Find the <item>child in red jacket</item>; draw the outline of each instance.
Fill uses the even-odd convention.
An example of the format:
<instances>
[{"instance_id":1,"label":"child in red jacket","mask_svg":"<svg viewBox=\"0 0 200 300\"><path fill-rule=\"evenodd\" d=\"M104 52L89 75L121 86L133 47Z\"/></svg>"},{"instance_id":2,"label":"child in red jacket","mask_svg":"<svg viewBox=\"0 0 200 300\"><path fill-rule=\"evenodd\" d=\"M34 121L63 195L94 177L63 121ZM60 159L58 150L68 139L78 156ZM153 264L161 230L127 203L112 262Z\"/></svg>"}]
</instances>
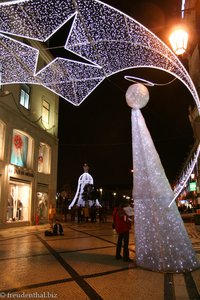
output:
<instances>
[{"instance_id":1,"label":"child in red jacket","mask_svg":"<svg viewBox=\"0 0 200 300\"><path fill-rule=\"evenodd\" d=\"M122 243L123 241L123 260L126 262L130 262L134 261L130 259L129 256L129 247L128 249L129 243L129 232L131 228L131 225L130 218L125 212L123 208L128 205L124 203L121 203L119 206L114 208L113 215L113 222L115 226L115 229L118 234L118 239L116 249L116 258L117 260L122 258L121 253Z\"/></svg>"}]
</instances>

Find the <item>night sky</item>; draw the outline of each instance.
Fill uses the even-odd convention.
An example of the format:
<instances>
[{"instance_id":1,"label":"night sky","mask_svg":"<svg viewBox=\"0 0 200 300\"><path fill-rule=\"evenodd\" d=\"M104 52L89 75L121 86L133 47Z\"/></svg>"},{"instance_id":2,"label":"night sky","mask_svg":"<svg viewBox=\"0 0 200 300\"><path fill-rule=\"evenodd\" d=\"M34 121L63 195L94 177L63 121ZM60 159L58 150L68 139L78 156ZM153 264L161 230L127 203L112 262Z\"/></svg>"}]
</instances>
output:
<instances>
[{"instance_id":1,"label":"night sky","mask_svg":"<svg viewBox=\"0 0 200 300\"><path fill-rule=\"evenodd\" d=\"M124 79L124 75L132 75L147 79L157 83L164 84L172 80L172 76L166 73L156 70L140 68L125 71L114 75L103 81L96 89L81 105L77 107L69 103L65 99L60 99L59 118L59 148L58 171L58 190L62 190L63 184L69 184L73 189L76 188L78 178L83 171L82 166L85 161L91 166L89 171L94 179L95 187L128 187L132 187L132 172L131 117L131 110L127 105L125 99L125 94L127 89L132 83ZM188 106L194 104L192 97L183 84L177 80L168 85L148 87L150 95L150 100L147 106L141 110L143 114L168 178L171 183L176 179L193 144L193 135L188 116ZM107 3L117 8L133 17L163 39L165 39L166 31L169 26L176 15L177 6L180 1L140 1L126 1L108 0L103 2Z\"/></svg>"}]
</instances>

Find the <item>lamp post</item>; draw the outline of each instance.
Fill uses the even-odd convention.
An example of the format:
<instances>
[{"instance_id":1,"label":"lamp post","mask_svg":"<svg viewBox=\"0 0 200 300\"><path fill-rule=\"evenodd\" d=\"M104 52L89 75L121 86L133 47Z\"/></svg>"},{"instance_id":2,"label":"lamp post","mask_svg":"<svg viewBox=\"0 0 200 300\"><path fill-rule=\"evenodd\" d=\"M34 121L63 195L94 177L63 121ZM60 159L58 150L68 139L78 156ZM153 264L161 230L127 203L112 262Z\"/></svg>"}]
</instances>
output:
<instances>
[{"instance_id":1,"label":"lamp post","mask_svg":"<svg viewBox=\"0 0 200 300\"><path fill-rule=\"evenodd\" d=\"M188 44L188 31L190 26L189 25L188 20L188 16L192 14L190 13L196 10L195 9L194 7L188 7L188 3L186 7L186 1L184 0L182 0L182 5L180 13L181 13L181 17L180 21L178 25L171 30L173 30L169 37L169 40L172 48L176 55L182 55L186 52Z\"/></svg>"},{"instance_id":2,"label":"lamp post","mask_svg":"<svg viewBox=\"0 0 200 300\"><path fill-rule=\"evenodd\" d=\"M99 189L100 193L100 201L102 201L102 195L103 189L101 188Z\"/></svg>"},{"instance_id":3,"label":"lamp post","mask_svg":"<svg viewBox=\"0 0 200 300\"><path fill-rule=\"evenodd\" d=\"M115 208L115 206L116 202L115 204L116 200L116 194L117 196L116 192L113 192L114 200L114 204L113 204Z\"/></svg>"},{"instance_id":4,"label":"lamp post","mask_svg":"<svg viewBox=\"0 0 200 300\"><path fill-rule=\"evenodd\" d=\"M176 55L182 55L186 52L188 41L188 34L184 27L180 27L176 29L176 30L172 32L169 38L170 43L172 48Z\"/></svg>"},{"instance_id":5,"label":"lamp post","mask_svg":"<svg viewBox=\"0 0 200 300\"><path fill-rule=\"evenodd\" d=\"M193 44L195 36L197 36L199 32L195 32L198 27L197 18L198 20L198 15L197 11L198 7L194 5L194 1L182 0L181 10L177 11L180 18L176 26L173 27L171 32L172 32L169 37L169 41L173 51L174 51L176 55L183 55L186 51L188 52L188 41L192 39L192 44ZM191 46L190 42L189 46ZM196 25L196 29L195 28Z\"/></svg>"}]
</instances>

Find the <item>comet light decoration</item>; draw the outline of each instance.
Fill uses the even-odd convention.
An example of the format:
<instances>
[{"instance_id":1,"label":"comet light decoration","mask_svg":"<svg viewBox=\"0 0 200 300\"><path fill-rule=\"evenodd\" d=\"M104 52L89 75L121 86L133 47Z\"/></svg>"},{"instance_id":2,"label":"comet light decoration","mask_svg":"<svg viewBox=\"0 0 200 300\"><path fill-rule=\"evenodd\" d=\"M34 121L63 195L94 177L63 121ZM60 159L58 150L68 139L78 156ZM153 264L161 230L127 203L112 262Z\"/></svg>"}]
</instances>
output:
<instances>
[{"instance_id":1,"label":"comet light decoration","mask_svg":"<svg viewBox=\"0 0 200 300\"><path fill-rule=\"evenodd\" d=\"M200 112L198 96L194 86L187 72L179 60L171 50L149 30L132 18L116 9L98 0L27 0L23 1L13 1L0 3L0 37L2 73L2 84L24 82L37 84L41 84L56 93L63 98L75 105L80 105L87 97L105 78L123 70L131 68L147 67L159 69L170 73L183 82L190 91ZM62 58L56 59L36 74L37 58L38 60L37 50L30 47L24 44L24 51L21 51L23 38L37 40L43 42L47 41L50 37L69 21L74 16L74 20L70 32L66 39L65 49L72 52L85 59L88 63L81 64L79 61L72 61ZM10 35L17 37L22 41L13 40ZM82 73L82 69L87 69L87 71ZM75 67L73 72L72 64ZM77 74L77 69L81 70ZM19 78L19 69L21 73Z\"/></svg>"},{"instance_id":2,"label":"comet light decoration","mask_svg":"<svg viewBox=\"0 0 200 300\"><path fill-rule=\"evenodd\" d=\"M0 3L0 45L1 85L22 82L42 85L78 107L105 78L123 70L144 67L158 69L170 73L178 79L189 89L200 113L200 104L196 90L187 72L177 57L163 42L145 27L132 18L116 9L98 0L26 0ZM80 57L77 61L57 57L45 67L36 72L39 54L38 49L31 47L24 42L24 38L45 42L72 18L73 22L65 43L64 48ZM138 233L141 238L143 233L138 229ZM142 260L141 254L138 259ZM81 63L84 58L85 62ZM168 215L170 220L170 212Z\"/></svg>"}]
</instances>

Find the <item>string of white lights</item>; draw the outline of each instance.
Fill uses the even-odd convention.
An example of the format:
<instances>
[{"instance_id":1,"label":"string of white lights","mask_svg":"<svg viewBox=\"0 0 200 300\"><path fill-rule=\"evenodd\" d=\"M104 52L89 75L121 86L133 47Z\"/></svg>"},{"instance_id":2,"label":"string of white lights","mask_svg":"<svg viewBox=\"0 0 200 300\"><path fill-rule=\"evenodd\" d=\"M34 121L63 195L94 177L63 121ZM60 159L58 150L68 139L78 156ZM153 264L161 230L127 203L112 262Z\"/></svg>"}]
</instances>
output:
<instances>
[{"instance_id":1,"label":"string of white lights","mask_svg":"<svg viewBox=\"0 0 200 300\"><path fill-rule=\"evenodd\" d=\"M31 82L41 84L73 104L78 105L84 101L87 97L95 88L103 79L115 73L132 68L146 67L159 69L168 72L183 82L190 91L193 96L199 110L200 108L197 93L193 84L187 72L176 56L165 44L146 28L131 17L108 5L97 0L27 0L25 1L17 1L4 5L0 4L0 31L1 33L0 40L4 39L4 56L12 56L6 46L9 42L8 38L3 37L4 34L11 34L19 39L23 37L42 41L46 41L64 25L69 20L74 17L73 23L65 44L66 49L85 59L94 66L101 67L102 70L100 75L101 79L96 80L96 70L93 79L93 73L94 69L92 66L90 76L86 75L85 81L80 74L79 82L84 90L82 94L75 73L67 80L63 80L66 73L66 60L60 60L59 65L59 73L61 64L64 64L60 78L61 81L59 85L57 71L51 72L47 77L47 68L41 70L37 75L32 69L36 70L37 60L33 59L31 52L24 56L24 54L18 47L14 47L13 51L18 58L17 63L19 69L20 78L14 75L16 60L11 59L9 69L4 59L2 63L3 68L2 75L2 84L24 82ZM31 69L32 73L27 72L24 68L19 68L19 64L28 64L28 69L31 61L35 63L35 67ZM82 71L84 67L89 68L84 64L77 62L77 65ZM51 70L59 64L55 61L49 68ZM73 85L73 89L68 87L72 85L73 76L76 81Z\"/></svg>"},{"instance_id":2,"label":"string of white lights","mask_svg":"<svg viewBox=\"0 0 200 300\"><path fill-rule=\"evenodd\" d=\"M0 34L0 45L1 67L1 84L16 83L26 82L27 83L39 83L39 80L34 75L39 53L38 50L31 47L21 42Z\"/></svg>"},{"instance_id":3,"label":"string of white lights","mask_svg":"<svg viewBox=\"0 0 200 300\"><path fill-rule=\"evenodd\" d=\"M77 14L70 34L67 40L66 48L96 64L102 66L108 76L125 69L129 68L144 67L155 68L169 72L182 81L190 90L198 106L200 108L197 94L193 84L187 72L178 59L170 49L152 33L139 23L128 16L99 1L92 0L89 2L85 0L77 0L80 14ZM83 29L87 26L87 32Z\"/></svg>"},{"instance_id":4,"label":"string of white lights","mask_svg":"<svg viewBox=\"0 0 200 300\"><path fill-rule=\"evenodd\" d=\"M199 157L200 151L200 144L199 144L193 158L187 166L186 169L183 173L179 180L179 182L177 186L175 187L174 192L174 196L169 205L169 207L171 206L173 202L177 199L178 196L185 187L194 169L196 164Z\"/></svg>"},{"instance_id":5,"label":"string of white lights","mask_svg":"<svg viewBox=\"0 0 200 300\"><path fill-rule=\"evenodd\" d=\"M0 2L0 17L0 31L3 33L8 33L20 37L30 38L36 40L45 41L49 39L54 33L74 15L75 11L74 6L71 0L27 0L14 3L10 2L10 4L5 6Z\"/></svg>"},{"instance_id":6,"label":"string of white lights","mask_svg":"<svg viewBox=\"0 0 200 300\"><path fill-rule=\"evenodd\" d=\"M0 3L0 6L5 6L13 4L18 4L26 1L30 1L28 0L12 0L8 1L5 1Z\"/></svg>"},{"instance_id":7,"label":"string of white lights","mask_svg":"<svg viewBox=\"0 0 200 300\"><path fill-rule=\"evenodd\" d=\"M127 75L123 77L125 78L125 79L134 83L141 83L147 86L163 86L168 85L175 81L177 79L175 78L170 81L166 83L157 83L147 80L143 78Z\"/></svg>"},{"instance_id":8,"label":"string of white lights","mask_svg":"<svg viewBox=\"0 0 200 300\"><path fill-rule=\"evenodd\" d=\"M178 210L176 203L173 201L171 206L167 206L173 197L173 192L167 178L160 159L144 119L141 112L141 108L147 104L149 97L149 93L146 87L140 83L136 84L132 84L128 89L126 93L126 100L128 104L132 109L131 115L132 131L132 152L134 171L133 175L134 179L133 197L134 201L134 219L136 264L141 267L155 271L173 273L192 271L199 268L198 258L193 248L182 219Z\"/></svg>"},{"instance_id":9,"label":"string of white lights","mask_svg":"<svg viewBox=\"0 0 200 300\"><path fill-rule=\"evenodd\" d=\"M147 86L153 86L156 84L151 81L141 78L133 76L125 75L124 77L125 79L134 83L142 83Z\"/></svg>"},{"instance_id":10,"label":"string of white lights","mask_svg":"<svg viewBox=\"0 0 200 300\"><path fill-rule=\"evenodd\" d=\"M51 90L53 89L58 95L62 96L64 91L67 93L68 101L75 105L79 105L104 79L105 78L103 73L102 68L92 65L82 63L75 61L60 58L56 58L56 59L39 72L37 74L37 78L39 78L43 85Z\"/></svg>"}]
</instances>

